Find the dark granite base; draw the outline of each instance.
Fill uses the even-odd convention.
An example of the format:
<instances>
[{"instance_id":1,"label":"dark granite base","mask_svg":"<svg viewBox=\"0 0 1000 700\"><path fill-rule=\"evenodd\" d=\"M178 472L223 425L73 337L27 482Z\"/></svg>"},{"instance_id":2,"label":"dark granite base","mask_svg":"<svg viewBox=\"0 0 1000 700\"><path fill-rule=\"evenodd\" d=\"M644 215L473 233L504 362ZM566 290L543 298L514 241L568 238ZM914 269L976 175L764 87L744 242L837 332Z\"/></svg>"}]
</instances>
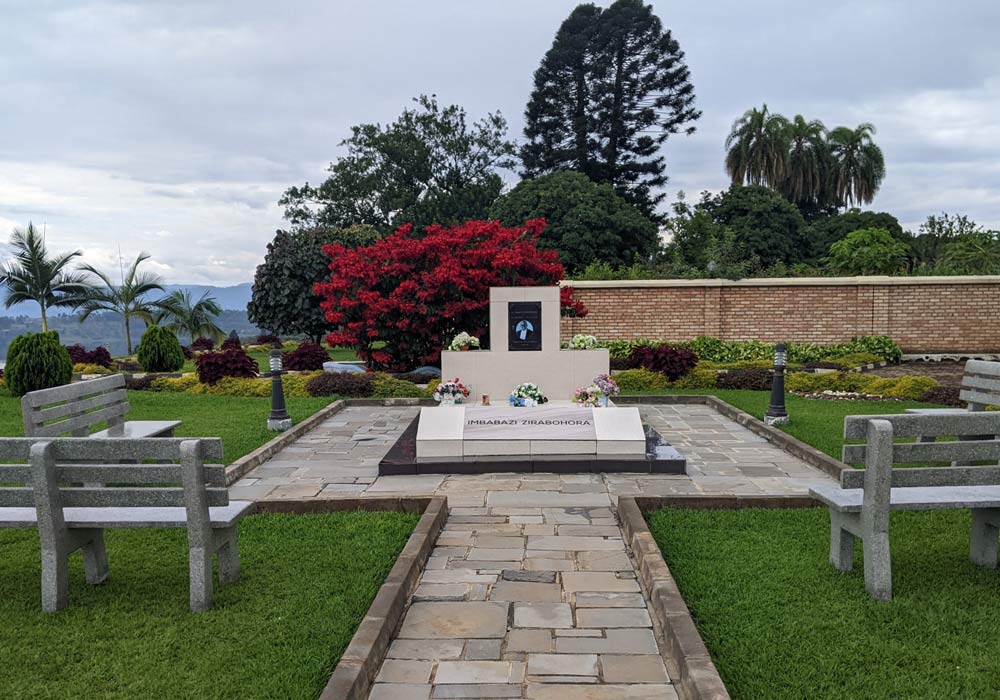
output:
<instances>
[{"instance_id":1,"label":"dark granite base","mask_svg":"<svg viewBox=\"0 0 1000 700\"><path fill-rule=\"evenodd\" d=\"M444 461L416 461L416 438L419 416L417 416L404 431L379 464L379 475L452 474L523 473L641 473L686 474L686 459L649 427L645 425L646 437L646 457L577 455L474 457Z\"/></svg>"}]
</instances>

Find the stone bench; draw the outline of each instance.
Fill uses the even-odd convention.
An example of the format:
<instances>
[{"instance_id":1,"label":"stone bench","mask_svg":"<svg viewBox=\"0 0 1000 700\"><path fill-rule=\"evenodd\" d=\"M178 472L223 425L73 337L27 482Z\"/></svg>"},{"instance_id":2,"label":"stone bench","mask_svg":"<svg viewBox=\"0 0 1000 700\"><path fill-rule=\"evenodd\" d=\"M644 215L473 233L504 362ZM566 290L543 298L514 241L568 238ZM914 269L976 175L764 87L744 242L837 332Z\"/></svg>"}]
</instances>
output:
<instances>
[{"instance_id":1,"label":"stone bench","mask_svg":"<svg viewBox=\"0 0 1000 700\"><path fill-rule=\"evenodd\" d=\"M962 412L957 414L849 416L845 418L844 437L865 442L843 446L843 461L848 464L864 464L866 469L843 471L840 486L832 484L813 487L809 493L829 507L831 522L830 563L840 571L851 571L856 537L862 539L866 589L873 598L884 601L893 598L889 536L889 512L895 510L971 509L972 513L971 558L976 564L996 568L1000 530L1000 466L911 467L893 469L894 464L933 462L989 462L994 465L1000 460L1000 439L938 442L936 438L970 434L995 436L1000 433L1000 412ZM897 438L904 439L923 438L917 442L896 442Z\"/></svg>"},{"instance_id":2,"label":"stone bench","mask_svg":"<svg viewBox=\"0 0 1000 700\"><path fill-rule=\"evenodd\" d=\"M108 577L108 561L104 543L105 528L187 528L191 610L197 612L211 608L213 591L212 558L217 554L220 584L238 580L240 573L236 523L254 507L251 502L229 501L224 465L204 463L223 459L222 440L165 438L139 439L66 438L54 439L0 437L0 485L0 513L0 528L37 528L41 545L42 575L42 609L48 613L66 608L68 601L68 557L77 550L82 550L86 581L95 585ZM66 486L71 483L115 484L111 486ZM150 460L156 464L130 463Z\"/></svg>"},{"instance_id":3,"label":"stone bench","mask_svg":"<svg viewBox=\"0 0 1000 700\"><path fill-rule=\"evenodd\" d=\"M124 375L119 374L27 393L22 399L22 415L25 435L29 437L57 437L67 435L75 437L122 438L170 437L181 421L126 421L125 417L129 410L129 406ZM107 428L93 433L94 427L103 422L107 422Z\"/></svg>"}]
</instances>

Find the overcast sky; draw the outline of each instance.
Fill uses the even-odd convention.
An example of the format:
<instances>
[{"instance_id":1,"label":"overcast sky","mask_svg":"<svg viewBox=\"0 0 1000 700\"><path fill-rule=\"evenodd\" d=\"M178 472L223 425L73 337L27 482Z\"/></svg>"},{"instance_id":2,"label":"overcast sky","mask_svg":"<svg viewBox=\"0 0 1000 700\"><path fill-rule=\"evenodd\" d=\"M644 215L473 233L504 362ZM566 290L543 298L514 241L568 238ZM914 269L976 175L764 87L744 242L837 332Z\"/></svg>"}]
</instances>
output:
<instances>
[{"instance_id":1,"label":"overcast sky","mask_svg":"<svg viewBox=\"0 0 1000 700\"><path fill-rule=\"evenodd\" d=\"M185 0L126 2L58 0L0 0L0 239L15 225L45 224L52 249L82 248L89 262L109 266L146 249L169 282L231 284L249 281L282 217L276 201L288 185L319 181L352 123L393 120L417 93L436 93L443 103L461 103L473 118L501 109L519 141L533 73L564 16L578 3L568 0L394 0L298 2ZM1000 44L996 41L1000 4L994 0L874 0L816 3L787 0L675 2L659 0L652 4L685 50L702 116L696 135L671 137L666 147L670 194L725 188L723 141L733 120L747 108L765 101L773 111L821 119L828 126L873 121L887 161L887 178L872 208L891 212L913 230L929 213L964 212L981 224L1000 229Z\"/></svg>"}]
</instances>

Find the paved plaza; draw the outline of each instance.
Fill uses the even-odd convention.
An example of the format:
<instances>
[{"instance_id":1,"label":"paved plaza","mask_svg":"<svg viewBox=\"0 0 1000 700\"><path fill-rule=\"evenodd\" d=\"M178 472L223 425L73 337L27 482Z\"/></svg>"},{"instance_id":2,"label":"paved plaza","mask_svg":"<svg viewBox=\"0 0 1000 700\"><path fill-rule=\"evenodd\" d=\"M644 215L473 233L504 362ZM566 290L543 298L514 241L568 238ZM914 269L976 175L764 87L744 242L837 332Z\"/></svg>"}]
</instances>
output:
<instances>
[{"instance_id":1,"label":"paved plaza","mask_svg":"<svg viewBox=\"0 0 1000 700\"><path fill-rule=\"evenodd\" d=\"M401 405L389 407L353 406L345 408L247 474L230 489L233 499L324 498L397 495L408 496L446 495L452 507L479 507L498 504L497 499L509 501L508 505L524 504L521 499L537 500L537 505L559 507L559 495L610 495L613 501L619 495L725 494L746 495L805 495L811 485L830 480L824 473L789 454L704 404L640 406L641 417L688 459L688 475L644 474L589 474L571 475L537 474L378 476L378 463L420 409ZM594 505L604 505L607 499L594 498Z\"/></svg>"},{"instance_id":2,"label":"paved plaza","mask_svg":"<svg viewBox=\"0 0 1000 700\"><path fill-rule=\"evenodd\" d=\"M677 697L665 666L630 550L626 547L614 508L618 495L719 494L806 494L811 484L831 481L824 474L705 405L640 406L641 417L688 459L688 475L634 474L536 474L378 476L378 462L418 412L419 408L352 406L337 413L262 464L231 488L232 498L257 499L446 495L451 510L396 637L376 678L369 700L420 700L443 698L525 698L535 700L616 700L620 698L668 700Z\"/></svg>"}]
</instances>

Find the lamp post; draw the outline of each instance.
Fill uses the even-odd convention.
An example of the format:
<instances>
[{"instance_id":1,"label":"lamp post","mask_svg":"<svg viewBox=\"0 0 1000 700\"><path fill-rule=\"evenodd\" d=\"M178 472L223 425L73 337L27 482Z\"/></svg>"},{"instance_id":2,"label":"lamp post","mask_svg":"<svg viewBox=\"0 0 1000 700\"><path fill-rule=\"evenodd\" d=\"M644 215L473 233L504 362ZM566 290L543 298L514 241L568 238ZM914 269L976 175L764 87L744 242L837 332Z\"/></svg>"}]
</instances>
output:
<instances>
[{"instance_id":1,"label":"lamp post","mask_svg":"<svg viewBox=\"0 0 1000 700\"><path fill-rule=\"evenodd\" d=\"M787 364L787 348L785 343L779 343L775 346L774 359L773 378L770 402L764 420L767 425L781 425L786 424L790 421L785 406L784 374Z\"/></svg>"},{"instance_id":2,"label":"lamp post","mask_svg":"<svg viewBox=\"0 0 1000 700\"><path fill-rule=\"evenodd\" d=\"M269 365L271 372L271 411L266 423L269 431L281 431L288 430L292 425L292 421L286 409L282 379L282 362L281 351L277 349L272 349L269 354Z\"/></svg>"}]
</instances>

